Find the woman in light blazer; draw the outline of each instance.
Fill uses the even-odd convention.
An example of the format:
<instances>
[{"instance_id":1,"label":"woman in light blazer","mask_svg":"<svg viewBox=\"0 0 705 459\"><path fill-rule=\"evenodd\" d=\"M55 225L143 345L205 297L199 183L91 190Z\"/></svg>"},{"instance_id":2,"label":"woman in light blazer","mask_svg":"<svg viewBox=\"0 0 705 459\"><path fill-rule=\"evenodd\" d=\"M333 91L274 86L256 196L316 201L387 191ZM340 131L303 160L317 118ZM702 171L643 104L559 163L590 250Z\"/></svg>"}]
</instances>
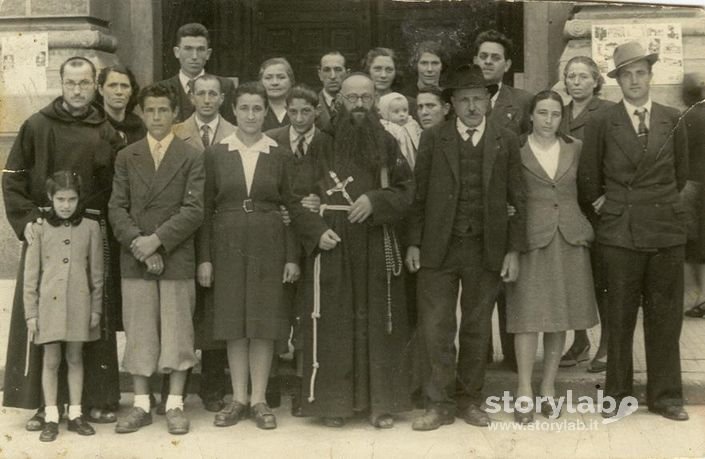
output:
<instances>
[{"instance_id":1,"label":"woman in light blazer","mask_svg":"<svg viewBox=\"0 0 705 459\"><path fill-rule=\"evenodd\" d=\"M543 333L544 352L543 375L539 393L543 400L537 408L546 417L556 418L560 414L550 402L555 395L555 380L567 330L589 328L597 324L597 318L590 260L589 246L594 237L592 227L578 205L576 177L582 141L558 134L563 111L562 100L556 92L548 90L537 94L532 101L530 113L532 128L526 143L520 150L527 191L527 233L528 249L520 255L519 277L516 282L507 284L507 331L515 335L515 347L518 370L518 385L515 395L515 421L526 424L533 421L534 399L531 381L539 334Z\"/></svg>"}]
</instances>

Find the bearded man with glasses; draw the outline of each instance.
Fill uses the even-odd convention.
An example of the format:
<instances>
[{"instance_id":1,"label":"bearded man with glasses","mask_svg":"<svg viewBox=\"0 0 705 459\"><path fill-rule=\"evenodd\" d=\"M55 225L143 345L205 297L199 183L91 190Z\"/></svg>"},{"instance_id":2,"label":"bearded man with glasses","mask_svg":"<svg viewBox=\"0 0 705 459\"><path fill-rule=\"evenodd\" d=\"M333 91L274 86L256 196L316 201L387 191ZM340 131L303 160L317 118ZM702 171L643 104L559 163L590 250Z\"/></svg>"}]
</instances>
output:
<instances>
[{"instance_id":1,"label":"bearded man with glasses","mask_svg":"<svg viewBox=\"0 0 705 459\"><path fill-rule=\"evenodd\" d=\"M300 289L308 310L301 314L302 346L304 356L302 394L302 415L322 417L326 426L339 427L356 413L366 413L376 428L391 428L395 422L392 414L410 409L408 375L404 370L405 354L408 350L408 322L400 247L394 232L394 225L403 219L411 203L414 191L412 174L393 137L384 130L375 109L375 87L368 75L356 72L342 81L340 93L341 104L332 125L334 136L333 147L311 154L311 175L321 201L320 212L313 213L298 202L292 208L292 224L303 245L307 258Z\"/></svg>"}]
</instances>

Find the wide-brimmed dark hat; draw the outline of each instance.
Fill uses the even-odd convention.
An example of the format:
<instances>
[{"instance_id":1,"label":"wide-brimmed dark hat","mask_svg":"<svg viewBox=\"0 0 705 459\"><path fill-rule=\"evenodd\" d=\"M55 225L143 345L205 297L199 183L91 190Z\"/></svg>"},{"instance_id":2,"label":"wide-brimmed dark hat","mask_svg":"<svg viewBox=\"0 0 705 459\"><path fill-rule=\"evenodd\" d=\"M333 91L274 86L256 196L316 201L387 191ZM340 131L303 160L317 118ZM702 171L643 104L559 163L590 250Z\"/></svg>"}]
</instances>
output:
<instances>
[{"instance_id":1,"label":"wide-brimmed dark hat","mask_svg":"<svg viewBox=\"0 0 705 459\"><path fill-rule=\"evenodd\" d=\"M443 91L443 96L447 101L455 89L487 88L491 92L484 78L481 68L475 64L465 64L458 67L451 72L444 83L442 83Z\"/></svg>"},{"instance_id":2,"label":"wide-brimmed dark hat","mask_svg":"<svg viewBox=\"0 0 705 459\"><path fill-rule=\"evenodd\" d=\"M628 65L643 59L648 61L652 66L658 59L658 53L647 54L646 50L641 45L639 42L634 41L630 42L624 43L615 48L613 55L614 69L607 73L607 76L611 78L616 78L620 69Z\"/></svg>"}]
</instances>

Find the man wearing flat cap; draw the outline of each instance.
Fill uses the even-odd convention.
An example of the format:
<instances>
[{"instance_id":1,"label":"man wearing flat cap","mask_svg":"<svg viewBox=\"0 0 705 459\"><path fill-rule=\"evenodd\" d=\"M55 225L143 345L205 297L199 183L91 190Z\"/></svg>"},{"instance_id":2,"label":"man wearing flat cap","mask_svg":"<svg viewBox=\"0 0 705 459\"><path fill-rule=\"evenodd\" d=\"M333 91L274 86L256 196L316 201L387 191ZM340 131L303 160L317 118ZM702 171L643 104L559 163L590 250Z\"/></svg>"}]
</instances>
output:
<instances>
[{"instance_id":1,"label":"man wearing flat cap","mask_svg":"<svg viewBox=\"0 0 705 459\"><path fill-rule=\"evenodd\" d=\"M418 272L418 296L419 326L424 354L428 356L428 369L423 386L426 403L426 412L413 422L413 430L431 430L454 422L456 414L471 425L486 426L491 422L482 405L481 395L490 340L492 307L501 281L513 282L518 274L518 252L525 249L525 187L521 170L518 139L516 134L485 117L490 101L490 95L481 70L477 65L465 65L456 69L445 85L444 98L450 97L456 116L425 131L421 138L415 171L417 189L410 217L409 240L406 263L411 272ZM459 353L456 366L455 334L457 295L462 283ZM508 203L516 208L516 213L510 218L507 212Z\"/></svg>"},{"instance_id":2,"label":"man wearing flat cap","mask_svg":"<svg viewBox=\"0 0 705 459\"><path fill-rule=\"evenodd\" d=\"M644 336L647 367L647 402L649 410L672 420L687 420L688 416L683 407L679 344L683 312L683 280L684 246L686 239L685 216L679 193L687 180L688 164L687 140L684 123L679 123L679 111L651 101L650 84L653 76L652 67L658 58L657 54L648 54L638 42L629 42L616 47L613 57L615 68L606 75L617 80L623 95L623 100L593 116L586 126L579 181L581 194L586 203L591 203L600 217L596 230L596 240L606 263L608 282L608 323L610 328L605 393L618 401L633 394L633 337L639 306L643 307ZM608 416L616 414L616 409L611 413L602 414Z\"/></svg>"}]
</instances>

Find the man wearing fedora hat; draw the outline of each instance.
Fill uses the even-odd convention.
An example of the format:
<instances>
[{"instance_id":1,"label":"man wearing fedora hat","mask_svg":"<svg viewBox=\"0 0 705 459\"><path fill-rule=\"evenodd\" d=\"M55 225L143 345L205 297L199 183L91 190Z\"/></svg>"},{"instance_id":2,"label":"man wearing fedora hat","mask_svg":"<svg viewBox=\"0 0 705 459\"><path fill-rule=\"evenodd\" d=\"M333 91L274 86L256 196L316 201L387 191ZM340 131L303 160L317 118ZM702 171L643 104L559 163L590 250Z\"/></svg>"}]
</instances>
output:
<instances>
[{"instance_id":1,"label":"man wearing fedora hat","mask_svg":"<svg viewBox=\"0 0 705 459\"><path fill-rule=\"evenodd\" d=\"M480 66L464 65L455 70L444 87L444 98L450 97L456 116L427 130L422 134L415 170L417 189L410 217L406 263L411 272L418 272L418 290L419 327L423 353L428 356L428 369L423 386L427 405L425 413L413 422L413 430L431 430L453 422L456 413L471 425L489 426L489 416L481 408L481 395L490 340L492 307L501 281L514 281L518 273L518 252L525 248L525 188L521 171L518 138L513 132L486 118L490 96ZM456 373L455 335L457 294L462 285L458 360ZM510 218L507 213L507 204L514 206L517 212Z\"/></svg>"},{"instance_id":2,"label":"man wearing fedora hat","mask_svg":"<svg viewBox=\"0 0 705 459\"><path fill-rule=\"evenodd\" d=\"M679 193L687 180L688 164L687 136L677 110L652 102L649 91L653 74L652 67L658 58L657 53L648 54L638 42L629 42L616 47L613 56L615 68L606 75L617 80L623 95L623 101L594 115L586 126L579 185L586 203L591 203L600 216L596 231L596 240L605 259L608 281L608 322L610 329L605 393L619 400L633 393L633 368L632 357L633 337L639 306L643 306L644 335L647 366L647 401L649 410L673 420L687 420L688 416L683 407L679 345L679 339L682 325L684 245L686 241L685 217ZM607 416L616 414L616 409Z\"/></svg>"}]
</instances>

